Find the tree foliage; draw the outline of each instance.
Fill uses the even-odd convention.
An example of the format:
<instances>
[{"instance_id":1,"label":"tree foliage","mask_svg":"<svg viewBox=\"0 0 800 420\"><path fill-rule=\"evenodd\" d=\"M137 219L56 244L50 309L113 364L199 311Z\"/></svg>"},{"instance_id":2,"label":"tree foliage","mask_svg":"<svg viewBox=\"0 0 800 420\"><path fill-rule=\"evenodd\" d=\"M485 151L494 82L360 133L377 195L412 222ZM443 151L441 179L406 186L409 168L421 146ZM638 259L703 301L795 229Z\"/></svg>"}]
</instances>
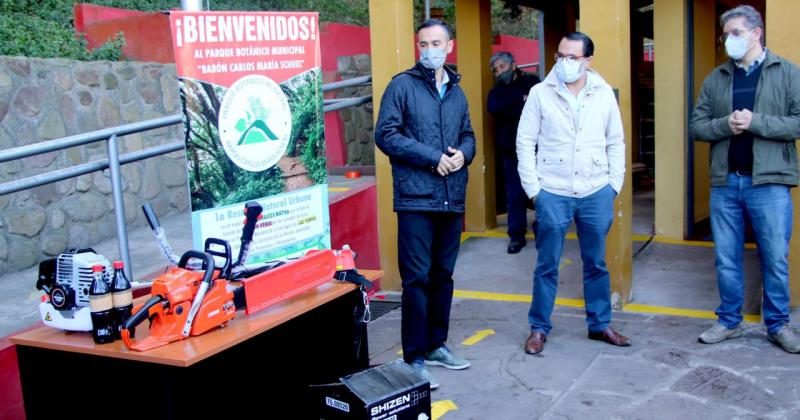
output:
<instances>
[{"instance_id":1,"label":"tree foliage","mask_svg":"<svg viewBox=\"0 0 800 420\"><path fill-rule=\"evenodd\" d=\"M491 0L492 27L494 35L503 34L512 35L534 40L536 37L538 21L536 12L534 9L507 2L504 0ZM456 16L455 0L430 0L431 9L437 8L442 10L444 15L443 20L449 24L455 32ZM424 8L425 4L425 0L415 0L414 8L415 20L420 23L424 20L425 12Z\"/></svg>"},{"instance_id":2,"label":"tree foliage","mask_svg":"<svg viewBox=\"0 0 800 420\"><path fill-rule=\"evenodd\" d=\"M263 197L283 192L286 187L283 173L278 165L262 172L250 172L238 167L228 158L219 138L218 118L222 100L228 90L223 87L190 79L180 79L182 107L185 115L184 125L191 197L193 211L245 201L257 197ZM285 155L297 159L306 167L308 178L316 184L327 183L324 144L324 121L319 105L322 100L322 75L318 68L305 72L281 84L281 88L286 95L292 113L292 131Z\"/></svg>"},{"instance_id":3,"label":"tree foliage","mask_svg":"<svg viewBox=\"0 0 800 420\"><path fill-rule=\"evenodd\" d=\"M12 55L53 58L68 58L82 60L123 60L121 49L124 44L124 34L120 34L113 40L90 52L86 49L87 43L83 35L76 33L74 28L73 7L77 0L0 0L0 55ZM319 11L321 22L338 22L365 26L369 25L369 11L368 0L207 0L212 10L232 10L255 11L265 10L286 11ZM537 21L535 12L531 9L509 4L504 0L492 0L492 17L494 32L519 36L531 39L535 38ZM152 12L180 8L180 0L87 0L83 2L96 5ZM431 0L432 7L444 8L445 20L451 24L455 24L455 11L454 0ZM415 0L415 17L419 22L424 16L424 0Z\"/></svg>"},{"instance_id":4,"label":"tree foliage","mask_svg":"<svg viewBox=\"0 0 800 420\"><path fill-rule=\"evenodd\" d=\"M308 176L315 184L326 183L327 175L325 163L324 136L324 119L318 104L322 101L322 77L321 72L315 70L304 73L291 86L281 85L287 97L292 113L292 132L286 154L293 157L298 155L308 171Z\"/></svg>"},{"instance_id":5,"label":"tree foliage","mask_svg":"<svg viewBox=\"0 0 800 420\"><path fill-rule=\"evenodd\" d=\"M227 157L223 147L219 140L218 115L226 88L188 79L181 79L181 101L185 115L184 126L191 198L193 211L245 201L254 197L262 197L281 192L284 188L283 175L277 166L264 172L254 173L239 168Z\"/></svg>"}]
</instances>

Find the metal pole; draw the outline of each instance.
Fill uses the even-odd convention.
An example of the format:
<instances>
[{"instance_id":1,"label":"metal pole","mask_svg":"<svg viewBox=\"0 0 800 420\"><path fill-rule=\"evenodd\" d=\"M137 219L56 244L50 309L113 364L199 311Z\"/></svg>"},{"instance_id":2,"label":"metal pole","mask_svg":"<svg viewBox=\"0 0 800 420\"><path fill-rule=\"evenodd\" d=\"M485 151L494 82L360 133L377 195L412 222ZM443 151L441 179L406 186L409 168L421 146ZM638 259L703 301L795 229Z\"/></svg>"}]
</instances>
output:
<instances>
[{"instance_id":1,"label":"metal pole","mask_svg":"<svg viewBox=\"0 0 800 420\"><path fill-rule=\"evenodd\" d=\"M694 106L694 51L694 2L690 0L686 0L687 20L687 24L686 28L687 38L686 66L685 73L686 86L685 97L687 116L687 121L691 121L692 114ZM695 186L694 181L695 174L694 171L694 159L695 153L694 142L689 132L688 123L684 127L684 135L687 142L686 153L687 170L686 187L686 203L685 216L684 237L691 237L694 233L695 204L694 195Z\"/></svg>"},{"instance_id":2,"label":"metal pole","mask_svg":"<svg viewBox=\"0 0 800 420\"><path fill-rule=\"evenodd\" d=\"M430 0L425 0L425 20L426 20L430 19Z\"/></svg>"},{"instance_id":3,"label":"metal pole","mask_svg":"<svg viewBox=\"0 0 800 420\"><path fill-rule=\"evenodd\" d=\"M203 11L203 0L181 0L181 10L186 11L198 12Z\"/></svg>"},{"instance_id":4,"label":"metal pole","mask_svg":"<svg viewBox=\"0 0 800 420\"><path fill-rule=\"evenodd\" d=\"M120 256L124 263L124 269L125 273L130 280L134 280L132 270L126 226L122 188L117 136L113 134L108 140L108 155L115 215L117 231L118 244Z\"/></svg>"},{"instance_id":5,"label":"metal pole","mask_svg":"<svg viewBox=\"0 0 800 420\"><path fill-rule=\"evenodd\" d=\"M540 80L544 80L546 74L546 70L544 65L545 61L544 56L545 58L544 29L544 11L538 11L537 28L537 33L539 52L539 56L538 75Z\"/></svg>"}]
</instances>

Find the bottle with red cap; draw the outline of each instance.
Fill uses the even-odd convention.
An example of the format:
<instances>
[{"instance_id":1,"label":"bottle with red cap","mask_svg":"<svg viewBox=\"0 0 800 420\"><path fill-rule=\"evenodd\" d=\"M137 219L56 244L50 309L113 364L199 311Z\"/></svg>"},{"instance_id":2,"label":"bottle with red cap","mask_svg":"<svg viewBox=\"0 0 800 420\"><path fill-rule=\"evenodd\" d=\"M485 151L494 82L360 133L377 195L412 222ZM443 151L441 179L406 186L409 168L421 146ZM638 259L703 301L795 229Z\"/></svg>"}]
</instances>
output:
<instances>
[{"instance_id":1,"label":"bottle with red cap","mask_svg":"<svg viewBox=\"0 0 800 420\"><path fill-rule=\"evenodd\" d=\"M116 339L120 339L122 326L131 315L132 311L132 295L131 284L124 272L124 263L121 261L114 261L113 265L114 269L114 273L111 282L110 289L113 305L113 309L114 335ZM133 338L135 331L130 331Z\"/></svg>"},{"instance_id":2,"label":"bottle with red cap","mask_svg":"<svg viewBox=\"0 0 800 420\"><path fill-rule=\"evenodd\" d=\"M99 264L92 266L93 279L89 293L90 310L93 328L92 331L94 342L98 344L114 342L113 303L109 287L104 278L104 266Z\"/></svg>"}]
</instances>

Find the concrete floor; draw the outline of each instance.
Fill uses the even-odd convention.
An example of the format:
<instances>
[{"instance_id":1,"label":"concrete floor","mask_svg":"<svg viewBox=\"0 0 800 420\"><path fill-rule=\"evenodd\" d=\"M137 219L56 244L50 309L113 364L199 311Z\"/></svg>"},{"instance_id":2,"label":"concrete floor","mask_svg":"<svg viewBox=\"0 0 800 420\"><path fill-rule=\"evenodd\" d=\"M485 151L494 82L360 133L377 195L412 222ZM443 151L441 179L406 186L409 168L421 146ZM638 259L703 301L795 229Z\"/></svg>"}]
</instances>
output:
<instances>
[{"instance_id":1,"label":"concrete floor","mask_svg":"<svg viewBox=\"0 0 800 420\"><path fill-rule=\"evenodd\" d=\"M472 366L460 372L431 366L430 370L442 386L432 392L434 419L659 419L800 419L800 356L785 353L764 339L764 327L747 323L745 337L714 345L704 345L697 342L697 335L714 322L702 319L614 312L614 326L633 340L633 347L618 348L587 339L583 310L557 306L553 316L554 329L542 354L535 356L524 354L522 345L529 331L527 320L528 303L457 299L453 303L449 344L452 350L472 361ZM400 312L399 308L374 321L369 327L371 363L379 364L400 358ZM489 335L471 346L465 340L477 334Z\"/></svg>"},{"instance_id":2,"label":"concrete floor","mask_svg":"<svg viewBox=\"0 0 800 420\"><path fill-rule=\"evenodd\" d=\"M529 357L521 349L528 332L527 315L536 253L532 242L517 255L507 255L503 227L492 233L464 240L455 272L457 297L467 290L503 294L501 300L455 298L453 307L449 346L474 362L472 367L464 371L432 370L443 386L433 394L435 419L617 418L696 418L701 419L800 418L800 355L789 355L766 341L762 324L747 324L744 338L709 346L697 343L697 335L713 323L712 319L615 311L613 325L634 340L631 348L616 348L586 339L583 309L558 305L553 316L554 327L543 354ZM711 316L718 302L714 273L712 247L650 243L634 260L633 300L643 305L701 310L701 316ZM37 268L0 276L0 337L38 322L39 291L35 290ZM375 320L369 327L370 352L373 365L400 357L399 308ZM129 231L135 275L144 275L165 265L148 228ZM582 295L577 241L568 239L562 261L559 292L560 299L580 299ZM176 252L191 247L191 227L188 213L161 220ZM756 253L748 249L746 257L748 288L745 312L756 314L760 295ZM634 232L648 235L652 225L652 199L635 197ZM107 241L94 246L100 254L116 258L116 241ZM634 252L645 243L635 242ZM477 335L472 344L463 340Z\"/></svg>"}]
</instances>

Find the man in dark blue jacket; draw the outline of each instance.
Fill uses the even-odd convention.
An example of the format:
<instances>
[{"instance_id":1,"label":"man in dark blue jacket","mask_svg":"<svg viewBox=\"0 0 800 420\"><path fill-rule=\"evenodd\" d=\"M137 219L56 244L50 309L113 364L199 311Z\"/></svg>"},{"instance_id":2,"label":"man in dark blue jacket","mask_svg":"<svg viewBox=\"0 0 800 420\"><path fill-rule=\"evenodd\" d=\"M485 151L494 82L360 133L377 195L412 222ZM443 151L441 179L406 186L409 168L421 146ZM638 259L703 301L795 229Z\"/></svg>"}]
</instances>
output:
<instances>
[{"instance_id":1,"label":"man in dark blue jacket","mask_svg":"<svg viewBox=\"0 0 800 420\"><path fill-rule=\"evenodd\" d=\"M390 158L393 180L394 209L398 218L398 248L399 268L403 286L401 331L404 360L429 381L432 390L439 385L424 365L437 365L452 369L464 369L470 366L470 362L453 354L446 346L453 289L452 276L460 244L468 174L467 169L475 154L475 141L470 122L466 98L459 85L460 76L444 66L446 55L453 50L453 42L449 28L441 20L429 19L416 30L421 61L414 67L395 76L388 86L382 98L375 133L375 144Z\"/></svg>"},{"instance_id":2,"label":"man in dark blue jacket","mask_svg":"<svg viewBox=\"0 0 800 420\"><path fill-rule=\"evenodd\" d=\"M527 229L527 220L526 213L530 201L522 187L517 168L518 164L516 146L517 129L522 111L530 89L541 80L535 75L524 73L517 67L513 56L510 52L500 51L493 55L489 62L497 83L489 93L487 105L489 113L495 118L495 148L503 171L506 197L509 243L507 250L508 254L517 254L526 244L525 236Z\"/></svg>"}]
</instances>

